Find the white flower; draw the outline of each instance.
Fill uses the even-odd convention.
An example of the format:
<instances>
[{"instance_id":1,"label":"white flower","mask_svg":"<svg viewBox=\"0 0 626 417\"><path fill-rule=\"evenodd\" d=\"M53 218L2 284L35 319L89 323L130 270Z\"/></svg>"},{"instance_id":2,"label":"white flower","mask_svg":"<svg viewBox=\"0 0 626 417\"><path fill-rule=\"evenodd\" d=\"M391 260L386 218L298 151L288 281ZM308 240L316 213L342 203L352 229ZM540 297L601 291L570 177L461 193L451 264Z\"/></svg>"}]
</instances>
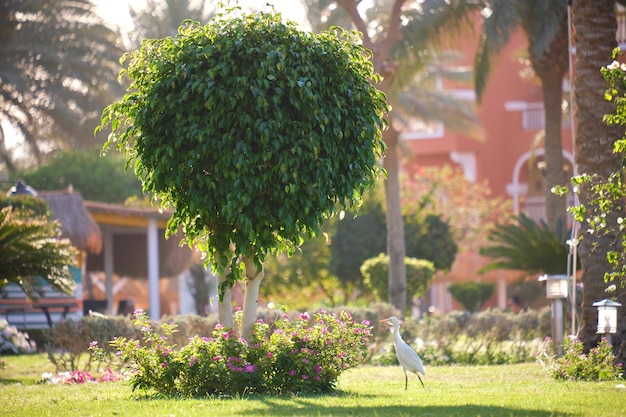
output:
<instances>
[{"instance_id":1,"label":"white flower","mask_svg":"<svg viewBox=\"0 0 626 417\"><path fill-rule=\"evenodd\" d=\"M617 384L615 388L620 389L626 389L626 386L623 384Z\"/></svg>"},{"instance_id":2,"label":"white flower","mask_svg":"<svg viewBox=\"0 0 626 417\"><path fill-rule=\"evenodd\" d=\"M608 286L605 291L607 293L612 293L616 291L616 285L612 284L613 285Z\"/></svg>"},{"instance_id":3,"label":"white flower","mask_svg":"<svg viewBox=\"0 0 626 417\"><path fill-rule=\"evenodd\" d=\"M614 61L606 67L608 68L606 69L613 70L618 69L620 67L620 63L618 61Z\"/></svg>"}]
</instances>

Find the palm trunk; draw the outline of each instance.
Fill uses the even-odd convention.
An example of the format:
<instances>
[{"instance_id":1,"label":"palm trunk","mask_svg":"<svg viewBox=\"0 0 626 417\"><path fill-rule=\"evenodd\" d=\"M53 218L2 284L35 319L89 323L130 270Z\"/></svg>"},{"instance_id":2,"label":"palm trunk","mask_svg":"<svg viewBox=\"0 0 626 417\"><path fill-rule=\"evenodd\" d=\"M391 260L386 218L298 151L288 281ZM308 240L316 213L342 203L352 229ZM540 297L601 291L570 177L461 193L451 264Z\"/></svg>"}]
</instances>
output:
<instances>
[{"instance_id":1,"label":"palm trunk","mask_svg":"<svg viewBox=\"0 0 626 417\"><path fill-rule=\"evenodd\" d=\"M614 142L622 135L621 126L608 126L602 122L603 115L614 112L613 106L605 100L603 94L607 85L599 69L612 62L612 50L617 46L616 31L615 0L575 0L572 5L576 48L576 73L575 86L578 122L576 162L580 173L597 174L601 181L620 168L620 161L612 151ZM604 277L604 273L611 270L606 258L607 252L613 249L613 236L609 234L588 234L588 227L583 223L581 233L584 237L580 244L579 252L582 265L582 280L583 286L581 327L578 335L587 350L595 346L599 338L597 334L597 309L592 306L593 302L606 298ZM581 187L580 200L588 211L587 215L592 217L595 206L589 192L589 185ZM618 333L615 340L618 344L624 337L626 332L626 320L618 320ZM607 222L615 222L618 213L610 213ZM621 298L625 297L622 290Z\"/></svg>"},{"instance_id":2,"label":"palm trunk","mask_svg":"<svg viewBox=\"0 0 626 417\"><path fill-rule=\"evenodd\" d=\"M252 258L247 257L243 259L247 277L243 303L243 314L241 334L244 337L249 336L252 330L257 318L258 299L260 284L264 276L263 268L259 271Z\"/></svg>"},{"instance_id":3,"label":"palm trunk","mask_svg":"<svg viewBox=\"0 0 626 417\"><path fill-rule=\"evenodd\" d=\"M542 77L542 83L545 117L545 153L544 157L546 164L546 191L545 189L547 223L550 229L554 231L559 224L561 228L566 228L566 210L567 202L566 198L557 196L550 190L557 185L567 185L569 180L566 176L562 151L561 123L562 119L562 109L561 105L563 93L562 83L564 72Z\"/></svg>"},{"instance_id":4,"label":"palm trunk","mask_svg":"<svg viewBox=\"0 0 626 417\"><path fill-rule=\"evenodd\" d=\"M545 124L545 151L544 160L546 164L545 179L546 187L544 191L545 198L547 223L550 229L554 231L559 224L562 228L566 227L567 211L566 213L567 202L565 198L556 196L552 191L553 187L560 185L567 185L569 180L564 169L564 163L561 131L562 117L563 79L569 67L569 49L568 22L565 5L562 3L563 13L559 28L546 50L539 52L529 46L530 59L534 70L541 82L543 97ZM531 45L538 43L537 32L529 26L526 30Z\"/></svg>"},{"instance_id":5,"label":"palm trunk","mask_svg":"<svg viewBox=\"0 0 626 417\"><path fill-rule=\"evenodd\" d=\"M406 254L404 224L401 207L399 172L399 162L397 145L400 134L391 127L384 132L384 139L387 145L387 153L384 159L384 167L387 172L387 178L385 184L386 212L387 242L387 252L389 256L389 274L388 278L390 303L404 315L406 311L407 291L405 258Z\"/></svg>"}]
</instances>

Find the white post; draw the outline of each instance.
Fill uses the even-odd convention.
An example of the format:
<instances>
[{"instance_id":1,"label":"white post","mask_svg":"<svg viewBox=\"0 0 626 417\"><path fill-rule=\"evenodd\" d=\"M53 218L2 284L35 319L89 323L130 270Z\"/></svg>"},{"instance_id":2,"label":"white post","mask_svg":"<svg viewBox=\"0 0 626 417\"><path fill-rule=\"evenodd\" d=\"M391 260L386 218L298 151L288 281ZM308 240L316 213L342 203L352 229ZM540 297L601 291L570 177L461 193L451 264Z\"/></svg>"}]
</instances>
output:
<instances>
[{"instance_id":1,"label":"white post","mask_svg":"<svg viewBox=\"0 0 626 417\"><path fill-rule=\"evenodd\" d=\"M113 284L113 244L113 236L111 231L105 228L103 231L103 237L104 251L103 255L104 259L105 285L105 293L107 304L107 315L114 315Z\"/></svg>"},{"instance_id":2,"label":"white post","mask_svg":"<svg viewBox=\"0 0 626 417\"><path fill-rule=\"evenodd\" d=\"M557 356L559 357L563 356L564 351L563 348L563 336L564 332L563 319L563 308L562 299L558 298L552 300L551 306L552 308L552 327L553 345L557 351Z\"/></svg>"},{"instance_id":3,"label":"white post","mask_svg":"<svg viewBox=\"0 0 626 417\"><path fill-rule=\"evenodd\" d=\"M147 249L148 271L149 297L149 312L150 319L155 321L160 319L159 272L158 228L156 219L149 219L147 234Z\"/></svg>"}]
</instances>

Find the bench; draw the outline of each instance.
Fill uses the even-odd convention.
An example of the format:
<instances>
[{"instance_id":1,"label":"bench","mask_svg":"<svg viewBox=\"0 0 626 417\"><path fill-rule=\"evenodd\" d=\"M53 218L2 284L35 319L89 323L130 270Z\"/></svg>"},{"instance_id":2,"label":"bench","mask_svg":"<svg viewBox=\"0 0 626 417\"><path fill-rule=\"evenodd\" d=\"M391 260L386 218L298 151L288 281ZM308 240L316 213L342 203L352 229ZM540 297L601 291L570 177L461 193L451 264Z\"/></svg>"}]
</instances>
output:
<instances>
[{"instance_id":1,"label":"bench","mask_svg":"<svg viewBox=\"0 0 626 417\"><path fill-rule=\"evenodd\" d=\"M79 307L79 300L72 295L57 294L49 285L42 285L43 291L40 297L36 300L32 300L28 299L20 287L15 284L9 284L2 288L0 296L0 315L4 315L4 317L9 324L21 330L50 328L58 321L70 319L76 320L80 319L82 311Z\"/></svg>"}]
</instances>

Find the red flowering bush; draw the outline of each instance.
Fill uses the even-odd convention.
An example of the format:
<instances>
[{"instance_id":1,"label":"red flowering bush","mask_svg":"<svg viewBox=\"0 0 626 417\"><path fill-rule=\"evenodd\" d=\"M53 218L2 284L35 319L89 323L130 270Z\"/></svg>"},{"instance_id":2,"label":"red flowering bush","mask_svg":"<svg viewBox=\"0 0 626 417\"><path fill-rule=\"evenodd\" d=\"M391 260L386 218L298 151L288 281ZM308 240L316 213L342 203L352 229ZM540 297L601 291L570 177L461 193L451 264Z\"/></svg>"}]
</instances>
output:
<instances>
[{"instance_id":1,"label":"red flowering bush","mask_svg":"<svg viewBox=\"0 0 626 417\"><path fill-rule=\"evenodd\" d=\"M339 316L322 311L314 315L313 319L305 312L293 321L286 314L277 319L272 327L260 320L256 323L248 340L237 337L233 331L217 325L210 337L196 336L180 349L168 343L168 337L177 330L175 324L163 325L164 336L156 332L143 311L137 311L132 320L142 330L142 340L119 338L111 342L123 367L130 372L130 381L133 388L173 396L196 397L214 394L307 392L326 392L334 389L340 373L361 363L366 359L371 331L368 321L356 324L348 312L342 311ZM96 358L103 356L103 351L96 343L90 347Z\"/></svg>"}]
</instances>

